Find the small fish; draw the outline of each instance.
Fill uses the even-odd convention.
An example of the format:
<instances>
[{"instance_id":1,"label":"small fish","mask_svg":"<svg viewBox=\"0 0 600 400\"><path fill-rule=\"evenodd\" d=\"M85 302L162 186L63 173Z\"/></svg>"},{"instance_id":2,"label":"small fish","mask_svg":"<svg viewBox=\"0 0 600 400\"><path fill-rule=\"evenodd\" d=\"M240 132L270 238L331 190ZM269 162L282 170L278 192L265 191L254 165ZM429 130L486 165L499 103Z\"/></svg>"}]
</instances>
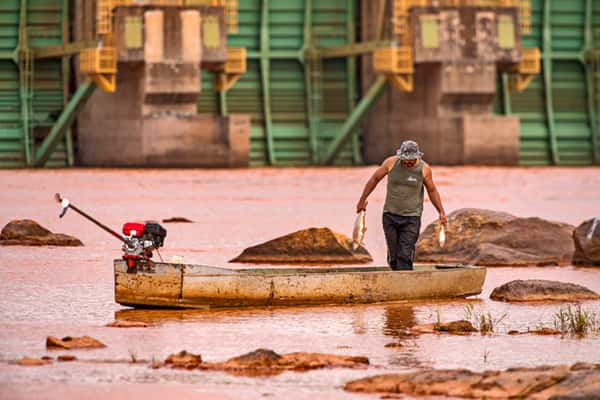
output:
<instances>
[{"instance_id":1,"label":"small fish","mask_svg":"<svg viewBox=\"0 0 600 400\"><path fill-rule=\"evenodd\" d=\"M441 225L439 232L439 236L438 238L440 247L443 248L445 245L446 237L445 226L443 225Z\"/></svg>"},{"instance_id":2,"label":"small fish","mask_svg":"<svg viewBox=\"0 0 600 400\"><path fill-rule=\"evenodd\" d=\"M366 212L362 209L357 215L354 225L352 238L353 240L352 246L353 250L357 250L359 246L361 246L367 229L366 226Z\"/></svg>"},{"instance_id":3,"label":"small fish","mask_svg":"<svg viewBox=\"0 0 600 400\"><path fill-rule=\"evenodd\" d=\"M600 218L594 218L593 221L592 225L591 225L586 237L587 241L591 241L595 232L597 226L600 222Z\"/></svg>"}]
</instances>

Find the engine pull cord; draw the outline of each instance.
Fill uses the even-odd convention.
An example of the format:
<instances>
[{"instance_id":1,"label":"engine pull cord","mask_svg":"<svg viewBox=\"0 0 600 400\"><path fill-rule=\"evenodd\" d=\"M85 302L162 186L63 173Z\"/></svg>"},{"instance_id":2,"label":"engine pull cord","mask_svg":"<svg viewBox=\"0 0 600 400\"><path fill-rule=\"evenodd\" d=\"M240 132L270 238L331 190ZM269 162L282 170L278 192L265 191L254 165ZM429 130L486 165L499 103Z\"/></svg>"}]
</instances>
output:
<instances>
[{"instance_id":1,"label":"engine pull cord","mask_svg":"<svg viewBox=\"0 0 600 400\"><path fill-rule=\"evenodd\" d=\"M156 247L156 251L159 256L159 257L162 263L163 261L164 263L164 261L161 254L160 253L159 249L157 248Z\"/></svg>"}]
</instances>

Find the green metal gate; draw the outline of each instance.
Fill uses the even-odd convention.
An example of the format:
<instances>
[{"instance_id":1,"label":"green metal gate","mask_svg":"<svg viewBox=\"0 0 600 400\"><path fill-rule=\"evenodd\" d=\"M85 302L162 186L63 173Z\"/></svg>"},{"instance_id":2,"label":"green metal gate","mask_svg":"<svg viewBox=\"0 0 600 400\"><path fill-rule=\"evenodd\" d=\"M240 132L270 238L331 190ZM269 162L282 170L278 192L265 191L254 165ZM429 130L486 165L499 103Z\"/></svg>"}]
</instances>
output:
<instances>
[{"instance_id":1,"label":"green metal gate","mask_svg":"<svg viewBox=\"0 0 600 400\"><path fill-rule=\"evenodd\" d=\"M326 155L327 148L354 106L356 91L355 61L353 57L335 58L321 58L315 48L339 46L352 43L355 35L354 0L239 0L239 33L228 36L228 45L234 47L246 47L248 52L247 72L230 91L219 94L213 92L211 73L204 72L202 79L203 91L200 97L198 109L200 113L248 113L252 117L251 140L251 165L318 165ZM354 134L336 158L335 164L357 164L361 162L358 136Z\"/></svg>"},{"instance_id":2,"label":"green metal gate","mask_svg":"<svg viewBox=\"0 0 600 400\"><path fill-rule=\"evenodd\" d=\"M507 77L503 75L500 85L501 112L505 114L515 114L520 117L521 131L520 162L524 165L586 165L600 163L600 56L596 47L600 47L600 0L531 0L532 27L531 34L523 37L523 47L536 47L542 50L542 72L523 93L509 93Z\"/></svg>"},{"instance_id":3,"label":"green metal gate","mask_svg":"<svg viewBox=\"0 0 600 400\"><path fill-rule=\"evenodd\" d=\"M35 152L38 144L46 135L63 109L68 95L68 60L64 58L38 57L37 50L60 44L68 39L68 1L60 0L1 0L0 5L0 167L6 168L32 166L35 161ZM71 135L67 134L64 140L58 145L46 164L48 166L58 166L73 165Z\"/></svg>"}]
</instances>

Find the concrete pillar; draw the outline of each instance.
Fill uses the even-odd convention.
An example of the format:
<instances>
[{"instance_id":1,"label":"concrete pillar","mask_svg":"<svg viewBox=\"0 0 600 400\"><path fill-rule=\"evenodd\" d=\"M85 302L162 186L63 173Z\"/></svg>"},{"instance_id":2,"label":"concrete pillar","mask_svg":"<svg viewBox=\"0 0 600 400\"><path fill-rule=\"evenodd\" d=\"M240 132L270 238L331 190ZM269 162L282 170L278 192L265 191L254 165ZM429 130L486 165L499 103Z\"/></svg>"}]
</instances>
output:
<instances>
[{"instance_id":1,"label":"concrete pillar","mask_svg":"<svg viewBox=\"0 0 600 400\"><path fill-rule=\"evenodd\" d=\"M180 12L182 41L182 58L184 63L200 64L202 57L202 39L200 34L201 30L201 17L199 11L195 10L188 10Z\"/></svg>"},{"instance_id":2,"label":"concrete pillar","mask_svg":"<svg viewBox=\"0 0 600 400\"><path fill-rule=\"evenodd\" d=\"M157 10L151 10L144 13L145 36L144 53L146 63L156 63L164 61L164 15L163 11Z\"/></svg>"}]
</instances>

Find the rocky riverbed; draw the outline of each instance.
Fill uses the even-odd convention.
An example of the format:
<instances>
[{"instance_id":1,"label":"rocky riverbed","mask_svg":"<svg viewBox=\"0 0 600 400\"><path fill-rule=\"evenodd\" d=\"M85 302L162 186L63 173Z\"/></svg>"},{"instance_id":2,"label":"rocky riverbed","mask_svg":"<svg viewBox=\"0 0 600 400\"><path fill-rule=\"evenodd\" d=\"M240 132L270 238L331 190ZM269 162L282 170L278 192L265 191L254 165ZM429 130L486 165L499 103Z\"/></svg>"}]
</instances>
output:
<instances>
[{"instance_id":1,"label":"rocky riverbed","mask_svg":"<svg viewBox=\"0 0 600 400\"><path fill-rule=\"evenodd\" d=\"M0 398L29 398L74 399L85 398L148 399L171 398L235 399L277 398L298 399L379 399L380 395L348 393L342 389L347 382L379 374L408 373L425 369L467 369L477 374L486 370L595 363L600 361L600 336L536 335L525 333L540 327L553 327L554 316L566 303L506 303L488 299L493 289L513 280L541 279L576 283L600 294L600 269L565 266L489 268L483 293L470 301L404 303L383 305L204 311L158 310L129 310L114 303L112 260L120 256L120 243L71 212L60 221L53 195L57 190L116 230L125 221L168 218L183 215L195 223L166 225L168 232L163 258L182 257L186 262L244 268L248 265L226 263L247 247L310 226L326 226L350 237L356 199L373 168L333 168L329 169L259 169L230 171L162 170L86 170L0 171L0 181L5 189L0 194L0 227L15 219L32 218L53 232L66 232L81 239L85 247L0 246ZM464 208L484 208L508 212L520 217L535 216L576 226L598 214L597 201L600 196L600 169L435 168L435 177L448 211ZM236 376L224 371L151 368L153 359L161 362L184 349L201 356L204 362L219 363L260 348L271 349L280 355L298 352L369 357L367 368L324 368L304 372L286 371L271 377ZM410 327L421 325L465 319L469 304L473 315L489 315L498 322L492 334L410 334ZM383 186L372 195L368 207L365 245L375 260L370 265L384 265L385 251L380 212L384 196ZM59 338L91 336L107 346L98 349L46 350L46 336ZM48 354L54 362L31 367L15 364L22 358L40 359ZM600 314L600 300L583 301L583 309ZM427 202L422 227L435 220L432 205ZM132 321L128 328L106 327L114 321ZM75 356L71 362L59 361L58 356Z\"/></svg>"}]
</instances>

